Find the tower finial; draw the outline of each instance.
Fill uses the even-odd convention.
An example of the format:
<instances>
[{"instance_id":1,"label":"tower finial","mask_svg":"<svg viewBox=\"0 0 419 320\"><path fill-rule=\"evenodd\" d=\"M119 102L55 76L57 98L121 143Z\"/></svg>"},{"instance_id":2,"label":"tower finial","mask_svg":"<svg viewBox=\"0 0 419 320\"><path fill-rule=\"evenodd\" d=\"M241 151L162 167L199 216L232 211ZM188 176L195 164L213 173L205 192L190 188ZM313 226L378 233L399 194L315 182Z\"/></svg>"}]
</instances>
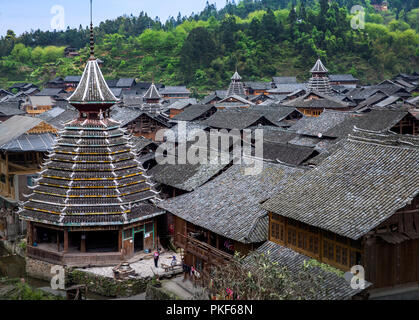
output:
<instances>
[{"instance_id":1,"label":"tower finial","mask_svg":"<svg viewBox=\"0 0 419 320\"><path fill-rule=\"evenodd\" d=\"M90 60L94 60L95 59L94 54L94 40L93 23L93 12L92 14L93 9L92 6L93 8L92 0L90 0L90 21L91 19L90 28Z\"/></svg>"}]
</instances>

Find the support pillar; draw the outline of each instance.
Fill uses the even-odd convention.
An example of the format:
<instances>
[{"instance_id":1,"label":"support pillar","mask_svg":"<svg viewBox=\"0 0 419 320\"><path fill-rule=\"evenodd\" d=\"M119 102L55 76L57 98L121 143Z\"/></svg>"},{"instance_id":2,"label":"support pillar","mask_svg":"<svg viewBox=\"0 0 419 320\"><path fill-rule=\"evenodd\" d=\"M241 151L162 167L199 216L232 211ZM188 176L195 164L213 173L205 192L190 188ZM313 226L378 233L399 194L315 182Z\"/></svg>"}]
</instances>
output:
<instances>
[{"instance_id":1,"label":"support pillar","mask_svg":"<svg viewBox=\"0 0 419 320\"><path fill-rule=\"evenodd\" d=\"M84 233L82 233L81 238L81 244L80 251L83 253L87 252L86 251L86 234Z\"/></svg>"},{"instance_id":2,"label":"support pillar","mask_svg":"<svg viewBox=\"0 0 419 320\"><path fill-rule=\"evenodd\" d=\"M118 232L118 252L121 252L122 248L122 228L120 228Z\"/></svg>"},{"instance_id":3,"label":"support pillar","mask_svg":"<svg viewBox=\"0 0 419 320\"><path fill-rule=\"evenodd\" d=\"M9 171L9 156L7 151L5 154L6 159L5 164L5 177L6 191L6 195L10 195L10 188Z\"/></svg>"},{"instance_id":4,"label":"support pillar","mask_svg":"<svg viewBox=\"0 0 419 320\"><path fill-rule=\"evenodd\" d=\"M27 244L28 246L32 246L33 244L33 225L31 221L27 221Z\"/></svg>"},{"instance_id":5,"label":"support pillar","mask_svg":"<svg viewBox=\"0 0 419 320\"><path fill-rule=\"evenodd\" d=\"M68 251L69 242L68 239L68 230L66 227L64 230L64 250L63 248L64 253L67 253Z\"/></svg>"},{"instance_id":6,"label":"support pillar","mask_svg":"<svg viewBox=\"0 0 419 320\"><path fill-rule=\"evenodd\" d=\"M59 232L61 232L57 230L56 233L57 246L57 250L59 253L60 249L60 245Z\"/></svg>"}]
</instances>

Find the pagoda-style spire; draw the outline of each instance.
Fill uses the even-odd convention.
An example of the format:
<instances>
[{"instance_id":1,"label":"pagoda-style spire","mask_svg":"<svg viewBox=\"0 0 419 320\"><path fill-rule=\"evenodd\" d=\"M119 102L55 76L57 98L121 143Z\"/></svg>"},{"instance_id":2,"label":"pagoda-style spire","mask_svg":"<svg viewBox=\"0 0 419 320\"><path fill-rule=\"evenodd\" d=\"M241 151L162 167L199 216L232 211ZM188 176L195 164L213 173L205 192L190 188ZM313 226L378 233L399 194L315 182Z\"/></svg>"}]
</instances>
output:
<instances>
[{"instance_id":1,"label":"pagoda-style spire","mask_svg":"<svg viewBox=\"0 0 419 320\"><path fill-rule=\"evenodd\" d=\"M93 22L93 13L92 15L93 7L92 0L90 0L90 21L91 19L90 28L90 60L95 60L94 51L94 39Z\"/></svg>"},{"instance_id":2,"label":"pagoda-style spire","mask_svg":"<svg viewBox=\"0 0 419 320\"><path fill-rule=\"evenodd\" d=\"M241 96L246 96L245 89L243 84L241 81L242 78L236 70L236 71L233 76L232 76L230 85L228 89L226 97L229 97L234 95Z\"/></svg>"},{"instance_id":3,"label":"pagoda-style spire","mask_svg":"<svg viewBox=\"0 0 419 320\"><path fill-rule=\"evenodd\" d=\"M158 103L162 97L158 91L158 90L153 81L151 85L143 97L146 101L148 103Z\"/></svg>"},{"instance_id":4,"label":"pagoda-style spire","mask_svg":"<svg viewBox=\"0 0 419 320\"><path fill-rule=\"evenodd\" d=\"M312 73L328 73L328 71L320 59L318 59L315 64L313 68L309 71Z\"/></svg>"},{"instance_id":5,"label":"pagoda-style spire","mask_svg":"<svg viewBox=\"0 0 419 320\"><path fill-rule=\"evenodd\" d=\"M93 113L99 114L100 110L104 111L119 101L109 88L105 80L98 64L98 60L94 57L94 47L93 24L91 18L90 54L90 57L87 63L80 81L76 89L68 99L69 103L82 112ZM92 14L92 0L91 1L91 16Z\"/></svg>"},{"instance_id":6,"label":"pagoda-style spire","mask_svg":"<svg viewBox=\"0 0 419 320\"><path fill-rule=\"evenodd\" d=\"M318 59L315 64L313 68L309 71L312 73L312 77L310 78L308 86L308 90L309 92L313 92L313 91L328 95L333 95L333 92L331 87L330 84L329 78L327 74L328 72L327 68L325 67L320 59Z\"/></svg>"}]
</instances>

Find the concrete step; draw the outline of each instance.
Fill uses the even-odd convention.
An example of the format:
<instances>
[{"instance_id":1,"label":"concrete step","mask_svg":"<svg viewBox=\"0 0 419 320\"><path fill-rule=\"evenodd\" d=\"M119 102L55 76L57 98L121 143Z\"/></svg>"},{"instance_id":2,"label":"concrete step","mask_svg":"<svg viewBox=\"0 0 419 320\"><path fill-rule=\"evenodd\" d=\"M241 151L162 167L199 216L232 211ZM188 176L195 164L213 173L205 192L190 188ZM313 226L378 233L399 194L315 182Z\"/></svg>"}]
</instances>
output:
<instances>
[{"instance_id":1,"label":"concrete step","mask_svg":"<svg viewBox=\"0 0 419 320\"><path fill-rule=\"evenodd\" d=\"M178 297L182 300L193 300L194 297L192 293L187 290L186 290L177 283L171 280L167 280L162 283L162 288L172 293Z\"/></svg>"}]
</instances>

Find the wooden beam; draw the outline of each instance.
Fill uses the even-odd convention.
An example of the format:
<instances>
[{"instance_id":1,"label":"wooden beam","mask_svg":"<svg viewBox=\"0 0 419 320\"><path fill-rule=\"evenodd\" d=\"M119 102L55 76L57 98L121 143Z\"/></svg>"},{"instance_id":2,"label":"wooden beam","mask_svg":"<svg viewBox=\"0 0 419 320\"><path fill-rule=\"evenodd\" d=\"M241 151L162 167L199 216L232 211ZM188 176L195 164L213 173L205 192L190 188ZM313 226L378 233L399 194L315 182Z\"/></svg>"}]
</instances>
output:
<instances>
[{"instance_id":1,"label":"wooden beam","mask_svg":"<svg viewBox=\"0 0 419 320\"><path fill-rule=\"evenodd\" d=\"M87 234L83 233L81 235L81 242L80 251L83 253L87 252L86 251L86 235Z\"/></svg>"},{"instance_id":2,"label":"wooden beam","mask_svg":"<svg viewBox=\"0 0 419 320\"><path fill-rule=\"evenodd\" d=\"M68 252L69 243L68 238L68 230L66 227L64 230L64 247L63 249L64 253Z\"/></svg>"}]
</instances>

